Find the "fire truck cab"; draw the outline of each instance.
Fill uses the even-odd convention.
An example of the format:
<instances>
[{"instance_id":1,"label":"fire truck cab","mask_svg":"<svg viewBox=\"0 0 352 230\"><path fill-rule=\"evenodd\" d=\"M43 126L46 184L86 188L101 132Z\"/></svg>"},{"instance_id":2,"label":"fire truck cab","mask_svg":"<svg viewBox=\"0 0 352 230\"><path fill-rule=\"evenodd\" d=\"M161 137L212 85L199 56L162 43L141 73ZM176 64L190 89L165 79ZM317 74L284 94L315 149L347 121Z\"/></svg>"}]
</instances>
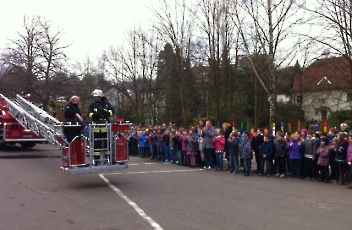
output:
<instances>
[{"instance_id":1,"label":"fire truck cab","mask_svg":"<svg viewBox=\"0 0 352 230\"><path fill-rule=\"evenodd\" d=\"M34 147L38 143L46 141L45 137L39 137L33 132L28 129L26 129L20 124L16 120L8 111L8 105L4 97L0 93L0 145L4 145L8 144L13 145L17 143L21 145L23 148L27 148Z\"/></svg>"}]
</instances>

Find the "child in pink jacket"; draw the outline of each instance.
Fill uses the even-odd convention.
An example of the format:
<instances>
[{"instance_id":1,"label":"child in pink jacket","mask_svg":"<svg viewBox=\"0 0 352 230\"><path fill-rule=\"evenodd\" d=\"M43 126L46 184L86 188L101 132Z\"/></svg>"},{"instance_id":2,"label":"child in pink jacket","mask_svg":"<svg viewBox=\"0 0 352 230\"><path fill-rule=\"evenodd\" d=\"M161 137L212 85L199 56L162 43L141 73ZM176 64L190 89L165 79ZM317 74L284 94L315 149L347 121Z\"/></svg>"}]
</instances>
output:
<instances>
[{"instance_id":1,"label":"child in pink jacket","mask_svg":"<svg viewBox=\"0 0 352 230\"><path fill-rule=\"evenodd\" d=\"M220 129L216 129L215 136L213 139L214 143L216 156L217 162L217 167L216 171L222 171L223 169L223 156L225 148L225 138L223 134L221 132L223 131Z\"/></svg>"},{"instance_id":2,"label":"child in pink jacket","mask_svg":"<svg viewBox=\"0 0 352 230\"><path fill-rule=\"evenodd\" d=\"M182 131L182 136L181 140L182 146L182 154L183 156L181 161L183 166L190 166L190 159L189 155L187 155L188 150L188 146L186 145L188 145L186 141L188 138L188 131L185 127Z\"/></svg>"}]
</instances>

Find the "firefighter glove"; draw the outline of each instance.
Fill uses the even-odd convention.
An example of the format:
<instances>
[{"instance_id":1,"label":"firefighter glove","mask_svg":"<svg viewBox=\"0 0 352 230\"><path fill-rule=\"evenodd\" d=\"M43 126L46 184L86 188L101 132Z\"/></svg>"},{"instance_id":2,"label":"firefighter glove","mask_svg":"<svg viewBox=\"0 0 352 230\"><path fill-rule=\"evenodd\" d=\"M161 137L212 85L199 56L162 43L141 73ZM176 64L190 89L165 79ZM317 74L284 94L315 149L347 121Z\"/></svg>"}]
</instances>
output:
<instances>
[{"instance_id":1,"label":"firefighter glove","mask_svg":"<svg viewBox=\"0 0 352 230\"><path fill-rule=\"evenodd\" d=\"M105 117L109 117L110 116L110 112L109 111L105 109L104 112Z\"/></svg>"}]
</instances>

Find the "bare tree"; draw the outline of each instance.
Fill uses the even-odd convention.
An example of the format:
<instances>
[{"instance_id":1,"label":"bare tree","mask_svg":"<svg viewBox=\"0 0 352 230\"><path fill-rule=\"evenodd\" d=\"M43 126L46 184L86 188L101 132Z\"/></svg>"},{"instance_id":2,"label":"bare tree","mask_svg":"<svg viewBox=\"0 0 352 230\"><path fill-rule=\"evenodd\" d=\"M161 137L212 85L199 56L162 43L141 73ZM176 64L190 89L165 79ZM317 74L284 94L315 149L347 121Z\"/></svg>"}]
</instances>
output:
<instances>
[{"instance_id":1,"label":"bare tree","mask_svg":"<svg viewBox=\"0 0 352 230\"><path fill-rule=\"evenodd\" d=\"M163 39L165 43L170 43L172 46L176 55L175 63L176 69L176 75L178 79L178 84L175 86L178 87L178 93L174 96L180 100L181 109L182 125L188 125L191 119L190 114L192 102L192 92L189 91L190 81L189 68L187 62L189 63L192 57L191 50L192 41L194 26L192 15L188 9L186 2L186 0L178 1L174 1L160 0L153 10L156 19L154 27L156 30L158 35Z\"/></svg>"},{"instance_id":2,"label":"bare tree","mask_svg":"<svg viewBox=\"0 0 352 230\"><path fill-rule=\"evenodd\" d=\"M99 71L98 64L93 61L88 55L83 63L76 63L75 67L75 71L72 75L70 79L70 86L71 90L70 94L75 94L81 97L81 110L82 114L86 114L89 105L93 99L91 94L94 89L100 89L104 91L108 88L103 82L102 75Z\"/></svg>"},{"instance_id":3,"label":"bare tree","mask_svg":"<svg viewBox=\"0 0 352 230\"><path fill-rule=\"evenodd\" d=\"M9 39L10 45L7 49L2 55L2 59L4 64L11 73L15 74L11 75L12 79L16 78L16 80L23 88L24 86L24 90L29 92L33 91L31 83L36 81L35 70L35 66L34 57L40 57L40 52L39 47L36 46L36 40L41 34L40 30L36 25L36 19L33 17L32 19L24 18L24 24L23 22L24 33L17 31L16 32L17 39ZM23 77L23 72L26 74ZM8 87L12 87L9 84Z\"/></svg>"},{"instance_id":4,"label":"bare tree","mask_svg":"<svg viewBox=\"0 0 352 230\"><path fill-rule=\"evenodd\" d=\"M295 101L298 96L300 106L308 112L307 116L313 117L317 117L317 111L325 115L320 119L326 119L326 113L332 110L349 109L350 104L347 100L347 93L352 93L351 77L352 75L352 52L351 48L352 36L352 4L351 0L317 0L310 1L303 7L308 18L305 23L305 29L300 31L300 35L306 39L305 43L307 48L311 54L309 61L305 64L310 65L301 72L300 77L297 81L300 85L299 86L300 92L295 92ZM328 94L323 93L327 86L321 85L319 87L322 91L307 89L307 82L302 76L306 77L310 74L310 81L314 80L317 84L322 77L326 76L329 81L333 81ZM330 66L322 74L316 66L325 62L324 66ZM312 79L313 76L320 76L320 79ZM342 87L339 82L346 82ZM316 107L316 111L312 110L312 106ZM310 71L314 68L314 74ZM340 85L338 89L335 85Z\"/></svg>"},{"instance_id":5,"label":"bare tree","mask_svg":"<svg viewBox=\"0 0 352 230\"><path fill-rule=\"evenodd\" d=\"M40 60L38 63L38 73L37 78L41 83L35 92L39 95L42 95L43 108L46 109L50 98L52 95L51 93L52 89L59 85L62 81L57 82L53 81L62 73L67 73L65 67L65 63L67 59L66 55L64 52L70 45L60 45L60 42L63 31L59 29L60 30L52 32L52 24L44 19L38 18L38 25L42 32L36 43L40 51ZM52 85L51 82L55 82L57 84ZM63 79L64 82L68 79Z\"/></svg>"},{"instance_id":6,"label":"bare tree","mask_svg":"<svg viewBox=\"0 0 352 230\"><path fill-rule=\"evenodd\" d=\"M309 4L305 9L312 15L311 20L311 25L315 33L309 34L303 34L307 37L320 45L319 55L318 58L324 58L336 56L343 56L348 61L350 72L347 74L340 74L345 76L344 78L349 80L352 73L352 0L316 0L313 4ZM347 92L351 92L351 85L348 85Z\"/></svg>"},{"instance_id":7,"label":"bare tree","mask_svg":"<svg viewBox=\"0 0 352 230\"><path fill-rule=\"evenodd\" d=\"M207 81L209 90L212 96L214 102L215 120L229 120L233 96L234 96L233 91L231 88L233 79L231 68L231 63L235 63L237 56L238 45L235 30L234 32L235 27L229 13L232 13L233 1L225 0L220 1L206 0L199 0L192 11L196 17L199 24L200 34L200 40L206 41L203 44L199 42L197 48L203 51L203 57L209 66L209 71L208 73L209 81Z\"/></svg>"},{"instance_id":8,"label":"bare tree","mask_svg":"<svg viewBox=\"0 0 352 230\"><path fill-rule=\"evenodd\" d=\"M105 51L103 62L107 78L111 80L116 87L119 104L118 107L121 112L125 109L124 106L126 99L132 107L134 112L129 116L139 122L143 123L146 121L153 124L156 120L156 96L154 91L155 87L154 82L156 75L157 55L158 47L157 40L154 33L139 28L128 32L126 42L127 46L115 47L111 47L106 53Z\"/></svg>"},{"instance_id":9,"label":"bare tree","mask_svg":"<svg viewBox=\"0 0 352 230\"><path fill-rule=\"evenodd\" d=\"M237 2L233 16L233 20L237 26L241 36L245 52L250 60L255 75L260 83L267 93L270 104L270 117L269 122L273 122L275 118L276 90L276 79L277 77L276 70L284 65L290 64L297 51L295 50L298 41L293 37L294 27L300 25L303 16L300 12L302 6L298 1L292 0L284 1L280 0L276 1L270 0L244 0ZM256 52L266 55L266 61L268 78L267 80L260 75L256 65L250 55Z\"/></svg>"},{"instance_id":10,"label":"bare tree","mask_svg":"<svg viewBox=\"0 0 352 230\"><path fill-rule=\"evenodd\" d=\"M65 67L66 56L64 50L70 46L68 45L61 46L60 43L63 32L62 30L53 31L52 25L50 22L39 16L35 16L32 18L24 18L23 28L24 32L17 31L17 38L10 39L10 45L5 52L5 62L7 65L20 67L26 70L26 76L18 76L25 84L28 87L26 91L30 92L36 99L40 100L43 105L43 108L46 109L49 101L58 85L59 85L68 78L63 78L59 81L52 81L57 77L67 74Z\"/></svg>"},{"instance_id":11,"label":"bare tree","mask_svg":"<svg viewBox=\"0 0 352 230\"><path fill-rule=\"evenodd\" d=\"M314 29L314 34L302 34L318 42L323 46L319 47L326 52L320 52L321 55L329 55L342 56L346 57L351 65L351 73L352 71L352 0L315 0L305 7L306 12L311 13L310 24Z\"/></svg>"}]
</instances>

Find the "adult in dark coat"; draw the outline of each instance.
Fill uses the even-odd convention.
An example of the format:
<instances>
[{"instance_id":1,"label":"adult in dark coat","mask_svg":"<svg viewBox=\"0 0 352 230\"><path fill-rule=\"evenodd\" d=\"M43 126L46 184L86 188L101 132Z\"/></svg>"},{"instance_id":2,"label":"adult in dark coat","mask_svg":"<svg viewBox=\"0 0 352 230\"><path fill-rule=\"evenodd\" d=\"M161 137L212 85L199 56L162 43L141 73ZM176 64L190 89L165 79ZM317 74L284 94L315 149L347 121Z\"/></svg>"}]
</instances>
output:
<instances>
[{"instance_id":1,"label":"adult in dark coat","mask_svg":"<svg viewBox=\"0 0 352 230\"><path fill-rule=\"evenodd\" d=\"M347 136L346 132L339 132L338 135L338 139L339 141L337 145L333 150L333 151L335 155L335 162L337 163L338 167L339 176L338 183L339 185L343 185L344 183L344 178L346 162L347 158L348 140L347 141L348 135Z\"/></svg>"},{"instance_id":2,"label":"adult in dark coat","mask_svg":"<svg viewBox=\"0 0 352 230\"><path fill-rule=\"evenodd\" d=\"M64 116L67 122L63 128L63 131L65 136L68 143L70 143L74 140L80 140L81 138L81 130L82 130L84 126L82 125L84 121L81 113L78 106L80 103L80 98L77 96L72 96L68 104L65 106L64 111ZM71 159L71 163L75 162L76 165L76 163L80 164L84 164L85 162L84 154L85 154L84 150L81 147L80 143L77 144L74 144L73 146L75 153L75 159Z\"/></svg>"},{"instance_id":3,"label":"adult in dark coat","mask_svg":"<svg viewBox=\"0 0 352 230\"><path fill-rule=\"evenodd\" d=\"M207 122L206 120L206 125L203 130L203 134L204 138L203 142L204 144L204 153L205 159L204 157L205 165L204 169L208 170L212 170L212 167L214 164L215 147L214 146L213 138L215 135L215 130L213 126L212 127L212 123L209 119Z\"/></svg>"},{"instance_id":4,"label":"adult in dark coat","mask_svg":"<svg viewBox=\"0 0 352 230\"><path fill-rule=\"evenodd\" d=\"M64 134L66 138L69 143L76 137L79 137L75 139L80 139L82 126L81 125L84 121L82 117L82 115L78 106L80 103L80 98L77 96L72 96L68 104L65 106L64 111L64 115L66 122L68 122L73 125L71 126L73 127L65 126L63 130Z\"/></svg>"},{"instance_id":5,"label":"adult in dark coat","mask_svg":"<svg viewBox=\"0 0 352 230\"><path fill-rule=\"evenodd\" d=\"M260 166L260 147L261 145L264 141L264 130L261 128L259 128L255 134L252 143L252 148L255 153L255 158L257 165L257 170L253 172L255 173L261 173L259 172Z\"/></svg>"}]
</instances>

